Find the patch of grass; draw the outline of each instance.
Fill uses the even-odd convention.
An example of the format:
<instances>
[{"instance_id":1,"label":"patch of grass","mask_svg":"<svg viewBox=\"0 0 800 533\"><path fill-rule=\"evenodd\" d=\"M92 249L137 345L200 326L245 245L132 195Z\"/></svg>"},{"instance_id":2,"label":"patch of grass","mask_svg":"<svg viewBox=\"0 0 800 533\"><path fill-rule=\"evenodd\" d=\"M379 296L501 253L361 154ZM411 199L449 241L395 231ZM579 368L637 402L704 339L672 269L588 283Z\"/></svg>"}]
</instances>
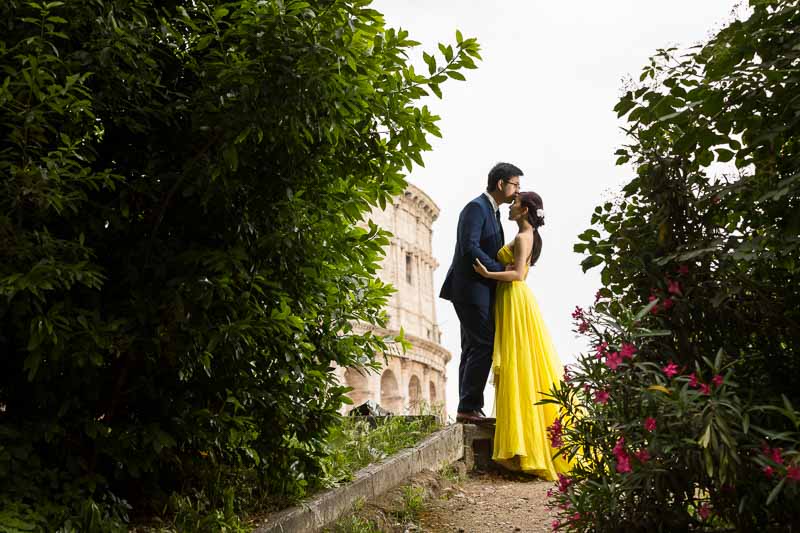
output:
<instances>
[{"instance_id":1,"label":"patch of grass","mask_svg":"<svg viewBox=\"0 0 800 533\"><path fill-rule=\"evenodd\" d=\"M446 466L440 470L439 475L444 479L452 483L458 483L462 481L466 478L465 468L462 467L460 468L454 464Z\"/></svg>"},{"instance_id":2,"label":"patch of grass","mask_svg":"<svg viewBox=\"0 0 800 533\"><path fill-rule=\"evenodd\" d=\"M165 497L163 508L154 510L150 516L138 516L130 530L135 532L160 533L171 533L184 531L242 533L252 531L252 524L247 524L247 517L252 513L273 510L288 505L287 501L273 499L260 489L256 472L251 469L221 464L210 464L205 468L197 468L192 471L193 476L188 486Z\"/></svg>"},{"instance_id":3,"label":"patch of grass","mask_svg":"<svg viewBox=\"0 0 800 533\"><path fill-rule=\"evenodd\" d=\"M331 531L331 533L381 533L381 529L370 520L354 515L351 515L339 520Z\"/></svg>"},{"instance_id":4,"label":"patch of grass","mask_svg":"<svg viewBox=\"0 0 800 533\"><path fill-rule=\"evenodd\" d=\"M344 417L341 424L331 430L328 440L329 455L323 462L323 475L319 483L324 487L332 487L349 480L356 471L368 465L379 461L403 449L414 445L441 426L435 417L412 417L394 416L375 420L375 426L365 419L356 417Z\"/></svg>"},{"instance_id":5,"label":"patch of grass","mask_svg":"<svg viewBox=\"0 0 800 533\"><path fill-rule=\"evenodd\" d=\"M335 524L331 527L323 529L323 533L381 533L382 529L373 521L360 515L365 503L363 497L354 504L353 509L350 513L338 519Z\"/></svg>"},{"instance_id":6,"label":"patch of grass","mask_svg":"<svg viewBox=\"0 0 800 533\"><path fill-rule=\"evenodd\" d=\"M403 487L402 492L402 505L401 509L393 513L398 520L403 523L416 522L424 508L425 504L425 488L412 485Z\"/></svg>"}]
</instances>

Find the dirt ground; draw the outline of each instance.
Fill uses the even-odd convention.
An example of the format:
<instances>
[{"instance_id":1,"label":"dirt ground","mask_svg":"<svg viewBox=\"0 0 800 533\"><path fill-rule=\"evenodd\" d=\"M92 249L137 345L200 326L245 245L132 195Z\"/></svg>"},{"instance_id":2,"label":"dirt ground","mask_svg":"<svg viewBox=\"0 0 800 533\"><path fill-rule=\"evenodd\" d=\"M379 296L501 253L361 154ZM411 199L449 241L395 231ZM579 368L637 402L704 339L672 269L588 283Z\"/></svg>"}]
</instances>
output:
<instances>
[{"instance_id":1,"label":"dirt ground","mask_svg":"<svg viewBox=\"0 0 800 533\"><path fill-rule=\"evenodd\" d=\"M505 532L551 532L551 524L555 517L545 507L547 490L553 487L553 483L532 478L520 476L491 473L470 476L458 483L442 489L440 493L426 502L425 509L419 517L419 530L429 532L484 533Z\"/></svg>"}]
</instances>

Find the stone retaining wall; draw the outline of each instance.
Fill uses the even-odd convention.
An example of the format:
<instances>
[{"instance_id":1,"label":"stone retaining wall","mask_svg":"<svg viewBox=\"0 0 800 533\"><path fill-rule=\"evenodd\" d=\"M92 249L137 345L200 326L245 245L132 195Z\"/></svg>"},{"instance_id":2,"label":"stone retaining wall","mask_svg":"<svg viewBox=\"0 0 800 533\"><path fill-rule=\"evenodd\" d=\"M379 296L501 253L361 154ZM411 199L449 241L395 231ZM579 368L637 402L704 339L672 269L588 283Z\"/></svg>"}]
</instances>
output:
<instances>
[{"instance_id":1,"label":"stone retaining wall","mask_svg":"<svg viewBox=\"0 0 800 533\"><path fill-rule=\"evenodd\" d=\"M464 438L462 425L455 424L433 433L414 447L403 450L381 462L358 471L350 483L327 491L294 507L284 510L270 517L266 523L255 529L253 533L300 533L313 532L332 524L342 515L350 511L358 499L371 500L383 494L412 476L424 470L438 470L459 460L464 456Z\"/></svg>"}]
</instances>

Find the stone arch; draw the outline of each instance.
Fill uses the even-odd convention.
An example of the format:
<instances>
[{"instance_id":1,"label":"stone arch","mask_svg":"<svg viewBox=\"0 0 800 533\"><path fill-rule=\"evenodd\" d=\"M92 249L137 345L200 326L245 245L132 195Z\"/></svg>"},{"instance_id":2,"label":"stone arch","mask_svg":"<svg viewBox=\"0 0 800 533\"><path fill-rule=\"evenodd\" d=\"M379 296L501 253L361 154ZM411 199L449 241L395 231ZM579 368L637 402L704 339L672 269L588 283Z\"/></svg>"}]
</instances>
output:
<instances>
[{"instance_id":1,"label":"stone arch","mask_svg":"<svg viewBox=\"0 0 800 533\"><path fill-rule=\"evenodd\" d=\"M370 395L368 380L363 370L359 370L354 368L347 368L344 375L345 385L354 389L347 393L347 395L353 402L353 407L357 407L369 399Z\"/></svg>"},{"instance_id":2,"label":"stone arch","mask_svg":"<svg viewBox=\"0 0 800 533\"><path fill-rule=\"evenodd\" d=\"M402 411L402 397L395 374L390 370L386 369L381 377L381 386L380 393L381 397L380 404L381 406L394 414L400 414Z\"/></svg>"},{"instance_id":3,"label":"stone arch","mask_svg":"<svg viewBox=\"0 0 800 533\"><path fill-rule=\"evenodd\" d=\"M420 381L416 375L412 375L409 381L408 390L408 397L409 411L414 413L419 411L423 399L422 396L422 389Z\"/></svg>"}]
</instances>

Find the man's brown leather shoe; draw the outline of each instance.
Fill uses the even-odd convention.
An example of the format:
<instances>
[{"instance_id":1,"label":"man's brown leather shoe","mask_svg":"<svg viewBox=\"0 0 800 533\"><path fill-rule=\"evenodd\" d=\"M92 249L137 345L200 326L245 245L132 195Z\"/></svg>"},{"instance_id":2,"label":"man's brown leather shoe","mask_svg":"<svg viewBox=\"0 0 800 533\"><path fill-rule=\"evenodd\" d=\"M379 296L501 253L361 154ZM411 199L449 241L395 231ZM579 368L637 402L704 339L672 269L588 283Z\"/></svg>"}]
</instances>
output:
<instances>
[{"instance_id":1,"label":"man's brown leather shoe","mask_svg":"<svg viewBox=\"0 0 800 533\"><path fill-rule=\"evenodd\" d=\"M479 423L485 421L486 417L482 416L478 411L470 411L466 412L458 412L456 418L456 422L463 423Z\"/></svg>"}]
</instances>

